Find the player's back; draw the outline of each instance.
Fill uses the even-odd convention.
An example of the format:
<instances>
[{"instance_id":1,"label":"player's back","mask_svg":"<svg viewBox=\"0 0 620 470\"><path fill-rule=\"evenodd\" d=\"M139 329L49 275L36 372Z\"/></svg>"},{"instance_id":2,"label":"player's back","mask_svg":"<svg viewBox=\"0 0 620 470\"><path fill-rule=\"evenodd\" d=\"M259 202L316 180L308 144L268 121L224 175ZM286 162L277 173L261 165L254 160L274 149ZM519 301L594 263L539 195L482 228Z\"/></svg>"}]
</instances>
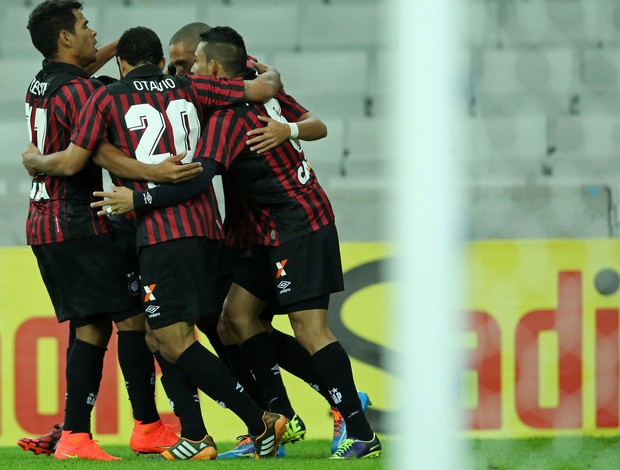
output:
<instances>
[{"instance_id":1,"label":"player's back","mask_svg":"<svg viewBox=\"0 0 620 470\"><path fill-rule=\"evenodd\" d=\"M240 142L235 148L239 149L232 161L227 163L227 170L223 177L226 202L226 236L239 237L242 233L246 239L251 231L257 244L277 245L293 238L318 229L332 222L334 217L330 203L314 172L305 159L302 147L297 140L289 139L271 150L257 155ZM258 116L267 116L286 123L285 113L281 110L279 100L273 99L264 104L238 105L230 109L216 111L208 123L220 121L217 126L223 128L235 126L239 129L234 134L244 142L245 132L264 125ZM207 133L215 130L210 124Z\"/></svg>"},{"instance_id":2,"label":"player's back","mask_svg":"<svg viewBox=\"0 0 620 470\"><path fill-rule=\"evenodd\" d=\"M122 79L95 93L80 118L80 133L74 140L75 145L92 150L101 139L105 138L129 155L146 164L157 164L171 155L187 152L183 162L191 162L201 130L201 122L206 107L219 102L218 87L214 80L191 80L185 77L165 76L156 65L146 64L135 68ZM208 191L189 201L140 215L138 222L138 246L191 236L203 236L216 239L222 238L221 223L214 192L211 186ZM152 182L122 180L125 186L141 191L153 186ZM242 88L234 93L243 98Z\"/></svg>"}]
</instances>

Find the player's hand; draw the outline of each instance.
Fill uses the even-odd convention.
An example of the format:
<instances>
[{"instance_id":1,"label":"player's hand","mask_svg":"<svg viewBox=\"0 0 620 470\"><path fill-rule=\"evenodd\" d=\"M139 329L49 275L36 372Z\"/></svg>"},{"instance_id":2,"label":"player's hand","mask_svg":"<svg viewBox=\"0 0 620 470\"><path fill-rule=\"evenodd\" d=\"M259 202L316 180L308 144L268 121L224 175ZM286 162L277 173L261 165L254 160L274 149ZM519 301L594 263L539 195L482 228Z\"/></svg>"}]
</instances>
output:
<instances>
[{"instance_id":1,"label":"player's hand","mask_svg":"<svg viewBox=\"0 0 620 470\"><path fill-rule=\"evenodd\" d=\"M105 208L97 212L97 216L120 215L131 211L134 209L133 196L133 191L128 188L112 184L112 192L97 191L93 192L93 196L103 198L103 200L94 202L90 204L90 208Z\"/></svg>"},{"instance_id":2,"label":"player's hand","mask_svg":"<svg viewBox=\"0 0 620 470\"><path fill-rule=\"evenodd\" d=\"M285 123L280 122L266 116L257 116L261 121L266 123L266 127L257 128L250 131L246 134L251 138L245 143L250 146L250 150L259 154L269 150L279 145L290 137L291 130L289 126Z\"/></svg>"},{"instance_id":3,"label":"player's hand","mask_svg":"<svg viewBox=\"0 0 620 470\"><path fill-rule=\"evenodd\" d=\"M36 166L38 160L42 155L38 148L33 144L29 143L27 148L22 153L22 163L25 168L32 177L40 172L39 171Z\"/></svg>"},{"instance_id":4,"label":"player's hand","mask_svg":"<svg viewBox=\"0 0 620 470\"><path fill-rule=\"evenodd\" d=\"M195 162L184 164L180 163L183 158L185 158L187 152L183 152L180 154L171 156L159 163L152 166L150 175L149 180L159 183L177 183L186 181L196 176L202 172L202 167L199 162Z\"/></svg>"}]
</instances>

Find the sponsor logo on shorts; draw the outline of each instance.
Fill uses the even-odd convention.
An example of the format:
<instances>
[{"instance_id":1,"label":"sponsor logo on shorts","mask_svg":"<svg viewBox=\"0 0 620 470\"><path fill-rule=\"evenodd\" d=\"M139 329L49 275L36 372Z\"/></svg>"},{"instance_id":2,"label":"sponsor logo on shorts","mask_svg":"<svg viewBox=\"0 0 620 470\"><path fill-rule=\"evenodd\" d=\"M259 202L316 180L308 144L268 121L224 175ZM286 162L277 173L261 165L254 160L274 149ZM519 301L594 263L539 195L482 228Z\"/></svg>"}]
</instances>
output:
<instances>
[{"instance_id":1,"label":"sponsor logo on shorts","mask_svg":"<svg viewBox=\"0 0 620 470\"><path fill-rule=\"evenodd\" d=\"M286 276L286 272L283 267L287 264L287 259L285 259L275 263L277 268L276 279L280 278L281 277Z\"/></svg>"},{"instance_id":2,"label":"sponsor logo on shorts","mask_svg":"<svg viewBox=\"0 0 620 470\"><path fill-rule=\"evenodd\" d=\"M149 305L145 310L145 312L149 314L153 314L157 312L159 310L160 306L154 305Z\"/></svg>"},{"instance_id":3,"label":"sponsor logo on shorts","mask_svg":"<svg viewBox=\"0 0 620 470\"><path fill-rule=\"evenodd\" d=\"M280 289L280 295L292 291L290 290L292 289L288 288L291 284L291 282L289 281L282 281L276 286Z\"/></svg>"},{"instance_id":4,"label":"sponsor logo on shorts","mask_svg":"<svg viewBox=\"0 0 620 470\"><path fill-rule=\"evenodd\" d=\"M144 302L147 302L156 300L156 299L153 293L156 287L156 284L150 284L152 285L144 286L144 289L146 293L144 298Z\"/></svg>"}]
</instances>

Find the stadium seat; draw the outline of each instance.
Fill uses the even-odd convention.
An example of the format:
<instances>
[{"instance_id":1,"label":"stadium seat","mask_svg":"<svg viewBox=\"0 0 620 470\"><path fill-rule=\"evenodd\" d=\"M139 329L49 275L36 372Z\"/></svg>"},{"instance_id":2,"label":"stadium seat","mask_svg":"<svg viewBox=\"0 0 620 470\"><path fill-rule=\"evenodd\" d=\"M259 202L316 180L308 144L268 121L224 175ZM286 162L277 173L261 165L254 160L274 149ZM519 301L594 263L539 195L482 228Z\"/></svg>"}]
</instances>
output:
<instances>
[{"instance_id":1,"label":"stadium seat","mask_svg":"<svg viewBox=\"0 0 620 470\"><path fill-rule=\"evenodd\" d=\"M479 69L473 74L476 105L482 113L506 115L515 114L531 114L540 113L548 115L554 115L566 112L577 87L575 76L575 52L568 48L556 49L524 50L509 49L505 50L487 49L482 52Z\"/></svg>"},{"instance_id":2,"label":"stadium seat","mask_svg":"<svg viewBox=\"0 0 620 470\"><path fill-rule=\"evenodd\" d=\"M464 123L464 131L468 178L474 181L503 181L522 182L535 180L542 175L542 167L547 151L547 123L545 117L541 115L520 115L512 117L467 118Z\"/></svg>"},{"instance_id":3,"label":"stadium seat","mask_svg":"<svg viewBox=\"0 0 620 470\"><path fill-rule=\"evenodd\" d=\"M381 177L385 176L384 170L386 155L381 151L382 137L386 135L384 128L385 124L383 120L372 118L353 118L348 120L346 127L345 147L344 174L347 178L366 177L372 176Z\"/></svg>"},{"instance_id":4,"label":"stadium seat","mask_svg":"<svg viewBox=\"0 0 620 470\"><path fill-rule=\"evenodd\" d=\"M509 2L498 0L499 37L501 45L514 46L543 46L590 45L597 41L597 2L589 0L516 0Z\"/></svg>"},{"instance_id":5,"label":"stadium seat","mask_svg":"<svg viewBox=\"0 0 620 470\"><path fill-rule=\"evenodd\" d=\"M345 144L345 125L343 119L331 118L321 118L328 128L328 135L323 139L315 141L303 141L301 143L306 159L314 170L320 182L324 184L333 178L340 176L343 163Z\"/></svg>"},{"instance_id":6,"label":"stadium seat","mask_svg":"<svg viewBox=\"0 0 620 470\"><path fill-rule=\"evenodd\" d=\"M554 150L552 165L554 178L571 178L585 180L590 179L600 180L620 176L620 160L618 156L618 149L620 145L620 119L604 115L600 116L560 116L550 121L550 144Z\"/></svg>"},{"instance_id":7,"label":"stadium seat","mask_svg":"<svg viewBox=\"0 0 620 470\"><path fill-rule=\"evenodd\" d=\"M326 183L321 182L331 202L335 215L340 239L348 241L368 241L385 240L387 236L386 232L387 222L386 210L389 194L389 188L384 179L370 177L366 178L352 178L342 177L332 179Z\"/></svg>"},{"instance_id":8,"label":"stadium seat","mask_svg":"<svg viewBox=\"0 0 620 470\"><path fill-rule=\"evenodd\" d=\"M262 1L260 5L255 3L239 5L234 3L227 5L215 3L208 3L204 21L213 26L220 25L230 26L237 30L243 37L249 53L254 55L256 50L277 50L294 51L297 46L300 17L299 12L299 6L294 3L284 4L270 4Z\"/></svg>"},{"instance_id":9,"label":"stadium seat","mask_svg":"<svg viewBox=\"0 0 620 470\"><path fill-rule=\"evenodd\" d=\"M0 141L4 147L0 153L0 164L19 165L24 175L27 175L25 170L21 164L21 153L27 146L29 141L27 124L25 118L24 105L22 102L21 115L15 118L0 121Z\"/></svg>"},{"instance_id":10,"label":"stadium seat","mask_svg":"<svg viewBox=\"0 0 620 470\"><path fill-rule=\"evenodd\" d=\"M41 67L41 62L36 58L25 59L2 58L0 61L0 69L8 72L0 74L0 119L5 120L12 120L19 121L23 127L23 131L26 132L25 121L25 98L28 87L34 77ZM1 129L0 133L4 133Z\"/></svg>"},{"instance_id":11,"label":"stadium seat","mask_svg":"<svg viewBox=\"0 0 620 470\"><path fill-rule=\"evenodd\" d=\"M608 91L617 90L620 85L620 49L606 50L597 50L591 49L584 52L582 57L580 80L582 86L592 91Z\"/></svg>"},{"instance_id":12,"label":"stadium seat","mask_svg":"<svg viewBox=\"0 0 620 470\"><path fill-rule=\"evenodd\" d=\"M13 4L6 6L0 11L2 14L0 18L0 56L4 58L18 58L22 59L31 58L37 59L40 61L42 57L39 51L33 46L27 26L29 14L35 6L32 5L28 6L23 2ZM88 5L84 9L84 14L89 21L90 26L98 32L99 14L99 9L95 6Z\"/></svg>"},{"instance_id":13,"label":"stadium seat","mask_svg":"<svg viewBox=\"0 0 620 470\"><path fill-rule=\"evenodd\" d=\"M0 246L22 246L26 245L25 229L29 200L28 196L4 196L0 195L0 218L4 223L0 224Z\"/></svg>"},{"instance_id":14,"label":"stadium seat","mask_svg":"<svg viewBox=\"0 0 620 470\"><path fill-rule=\"evenodd\" d=\"M615 0L599 0L600 16L600 20L599 27L601 44L604 46L620 46L620 4Z\"/></svg>"},{"instance_id":15,"label":"stadium seat","mask_svg":"<svg viewBox=\"0 0 620 470\"><path fill-rule=\"evenodd\" d=\"M380 45L382 40L381 27L382 23L381 10L377 3L363 2L332 2L319 4L313 3L304 4L302 11L301 32L300 45L303 51L320 48L338 49L347 48L367 48L372 49Z\"/></svg>"},{"instance_id":16,"label":"stadium seat","mask_svg":"<svg viewBox=\"0 0 620 470\"><path fill-rule=\"evenodd\" d=\"M476 185L469 188L468 233L470 239L567 238L610 237L610 217L609 210L612 196L610 188L604 185L564 184L547 184L543 185Z\"/></svg>"},{"instance_id":17,"label":"stadium seat","mask_svg":"<svg viewBox=\"0 0 620 470\"><path fill-rule=\"evenodd\" d=\"M25 226L28 209L31 178L27 173L21 163L21 148L19 158L14 161L5 163L4 161L0 162L0 218L3 222L0 226L0 245L8 245L21 246L25 245ZM3 142L11 142L5 139Z\"/></svg>"},{"instance_id":18,"label":"stadium seat","mask_svg":"<svg viewBox=\"0 0 620 470\"><path fill-rule=\"evenodd\" d=\"M177 5L163 5L157 4L149 5L139 4L127 6L112 4L108 4L102 10L99 25L98 41L106 43L118 38L125 30L139 25L147 27L156 32L162 43L166 57L167 55L167 47L173 34L185 24L196 21L205 21L200 17L198 4L185 4L182 9Z\"/></svg>"},{"instance_id":19,"label":"stadium seat","mask_svg":"<svg viewBox=\"0 0 620 470\"><path fill-rule=\"evenodd\" d=\"M467 20L463 26L465 29L465 36L468 45L480 47L485 46L492 46L496 45L498 40L497 31L497 3L486 0L472 0L466 3L468 9Z\"/></svg>"},{"instance_id":20,"label":"stadium seat","mask_svg":"<svg viewBox=\"0 0 620 470\"><path fill-rule=\"evenodd\" d=\"M321 117L331 117L364 116L367 92L368 58L366 52L359 50L349 51L310 52L300 53L286 53L282 52L274 55L273 63L281 73L285 89L307 108Z\"/></svg>"}]
</instances>

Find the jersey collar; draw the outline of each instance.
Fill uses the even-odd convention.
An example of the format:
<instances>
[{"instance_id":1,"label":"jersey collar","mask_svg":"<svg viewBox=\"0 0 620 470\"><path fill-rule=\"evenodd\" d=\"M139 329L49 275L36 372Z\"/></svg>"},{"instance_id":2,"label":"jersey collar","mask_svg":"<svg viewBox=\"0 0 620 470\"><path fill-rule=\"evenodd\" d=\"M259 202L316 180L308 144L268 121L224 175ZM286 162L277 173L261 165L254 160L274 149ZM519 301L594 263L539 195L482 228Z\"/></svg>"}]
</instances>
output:
<instances>
[{"instance_id":1,"label":"jersey collar","mask_svg":"<svg viewBox=\"0 0 620 470\"><path fill-rule=\"evenodd\" d=\"M70 64L61 62L51 61L43 61L43 70L45 74L58 73L66 73L85 78L90 78L90 74L84 70L77 66Z\"/></svg>"},{"instance_id":2,"label":"jersey collar","mask_svg":"<svg viewBox=\"0 0 620 470\"><path fill-rule=\"evenodd\" d=\"M126 79L130 79L146 77L153 76L164 75L160 68L156 65L152 64L146 64L137 67L130 71L125 77Z\"/></svg>"}]
</instances>

